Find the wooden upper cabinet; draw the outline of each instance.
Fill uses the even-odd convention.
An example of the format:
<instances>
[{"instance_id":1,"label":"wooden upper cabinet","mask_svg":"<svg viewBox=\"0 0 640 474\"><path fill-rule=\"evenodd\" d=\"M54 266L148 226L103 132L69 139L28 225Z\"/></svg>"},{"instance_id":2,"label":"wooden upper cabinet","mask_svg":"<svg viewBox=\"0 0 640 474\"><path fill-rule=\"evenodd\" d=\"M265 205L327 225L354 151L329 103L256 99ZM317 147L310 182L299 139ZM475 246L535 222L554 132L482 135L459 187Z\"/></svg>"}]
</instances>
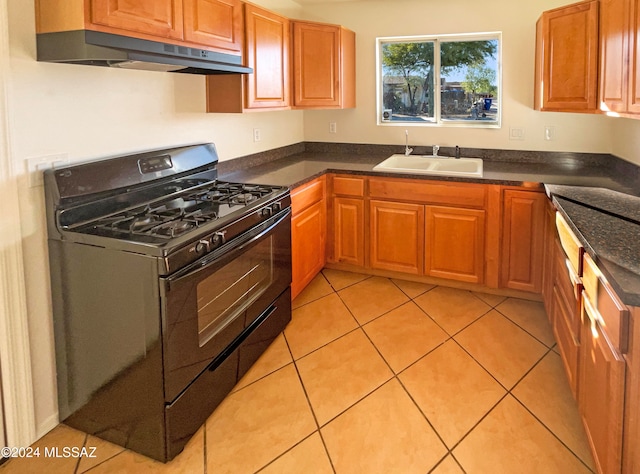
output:
<instances>
[{"instance_id":1,"label":"wooden upper cabinet","mask_svg":"<svg viewBox=\"0 0 640 474\"><path fill-rule=\"evenodd\" d=\"M604 111L625 112L627 108L628 75L629 41L629 33L630 23L629 12L630 0L602 0L600 8L600 93L601 107Z\"/></svg>"},{"instance_id":2,"label":"wooden upper cabinet","mask_svg":"<svg viewBox=\"0 0 640 474\"><path fill-rule=\"evenodd\" d=\"M146 40L157 41L237 55L242 55L243 45L242 0L36 0L36 21L38 33L44 33L77 30L89 30L122 35Z\"/></svg>"},{"instance_id":3,"label":"wooden upper cabinet","mask_svg":"<svg viewBox=\"0 0 640 474\"><path fill-rule=\"evenodd\" d=\"M293 86L294 96L293 105L302 108L350 108L355 107L355 33L340 26L298 21L294 21L292 26L293 36Z\"/></svg>"},{"instance_id":4,"label":"wooden upper cabinet","mask_svg":"<svg viewBox=\"0 0 640 474\"><path fill-rule=\"evenodd\" d=\"M545 12L537 22L536 57L536 75L534 99L534 106L536 110L550 111L597 112L598 70L598 0L577 3Z\"/></svg>"},{"instance_id":5,"label":"wooden upper cabinet","mask_svg":"<svg viewBox=\"0 0 640 474\"><path fill-rule=\"evenodd\" d=\"M286 18L251 4L244 4L245 32L245 64L253 69L253 73L246 75L211 75L206 78L207 96L207 112L230 113L240 113L246 110L256 110L290 108L290 71L289 67L290 47L290 21Z\"/></svg>"},{"instance_id":6,"label":"wooden upper cabinet","mask_svg":"<svg viewBox=\"0 0 640 474\"><path fill-rule=\"evenodd\" d=\"M628 64L629 69L628 80L628 112L635 114L640 114L640 22L640 0L631 0L630 5L631 10L630 17L629 53L630 53Z\"/></svg>"},{"instance_id":7,"label":"wooden upper cabinet","mask_svg":"<svg viewBox=\"0 0 640 474\"><path fill-rule=\"evenodd\" d=\"M90 4L91 18L91 23L117 29L176 39L183 39L183 5L182 0L139 0L135 1L117 0L91 0Z\"/></svg>"},{"instance_id":8,"label":"wooden upper cabinet","mask_svg":"<svg viewBox=\"0 0 640 474\"><path fill-rule=\"evenodd\" d=\"M640 63L638 59L640 52L639 34L640 20L640 0L601 0L600 15L600 48L601 52L600 77L600 97L602 110L624 114L640 114Z\"/></svg>"},{"instance_id":9,"label":"wooden upper cabinet","mask_svg":"<svg viewBox=\"0 0 640 474\"><path fill-rule=\"evenodd\" d=\"M184 40L212 47L227 53L241 54L243 45L242 1L238 0L184 0Z\"/></svg>"},{"instance_id":10,"label":"wooden upper cabinet","mask_svg":"<svg viewBox=\"0 0 640 474\"><path fill-rule=\"evenodd\" d=\"M246 76L247 86L246 104L247 108L263 108L286 107L290 106L290 73L289 68L290 40L290 23L288 19L252 5L246 4L245 9L245 27L246 57L248 66L254 69L254 73Z\"/></svg>"}]
</instances>

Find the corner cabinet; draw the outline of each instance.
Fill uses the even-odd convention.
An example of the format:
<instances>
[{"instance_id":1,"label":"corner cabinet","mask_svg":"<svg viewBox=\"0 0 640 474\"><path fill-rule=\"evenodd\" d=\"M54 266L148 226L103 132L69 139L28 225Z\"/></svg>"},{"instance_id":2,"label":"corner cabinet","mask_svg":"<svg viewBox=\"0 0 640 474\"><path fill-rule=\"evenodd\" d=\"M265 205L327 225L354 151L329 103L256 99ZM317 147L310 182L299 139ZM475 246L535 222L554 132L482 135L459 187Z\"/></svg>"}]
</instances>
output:
<instances>
[{"instance_id":1,"label":"corner cabinet","mask_svg":"<svg viewBox=\"0 0 640 474\"><path fill-rule=\"evenodd\" d=\"M292 210L292 279L291 290L293 299L304 289L324 266L326 257L326 201L325 197L326 189L326 178L323 176L297 188L291 192Z\"/></svg>"},{"instance_id":2,"label":"corner cabinet","mask_svg":"<svg viewBox=\"0 0 640 474\"><path fill-rule=\"evenodd\" d=\"M328 243L328 261L349 264L361 267L365 265L365 210L364 206L365 182L364 177L334 175L329 178L330 196L328 226L332 229L328 232L331 236Z\"/></svg>"},{"instance_id":3,"label":"corner cabinet","mask_svg":"<svg viewBox=\"0 0 640 474\"><path fill-rule=\"evenodd\" d=\"M537 293L542 292L542 277L544 265L544 236L546 195L540 191L528 191L516 189L503 189L503 202L501 282L501 287Z\"/></svg>"},{"instance_id":4,"label":"corner cabinet","mask_svg":"<svg viewBox=\"0 0 640 474\"><path fill-rule=\"evenodd\" d=\"M598 84L598 0L592 0L578 3L544 12L536 24L536 50L534 108L541 111L597 112Z\"/></svg>"},{"instance_id":5,"label":"corner cabinet","mask_svg":"<svg viewBox=\"0 0 640 474\"><path fill-rule=\"evenodd\" d=\"M341 26L299 21L293 21L292 26L293 48L293 106L299 108L355 108L355 33Z\"/></svg>"},{"instance_id":6,"label":"corner cabinet","mask_svg":"<svg viewBox=\"0 0 640 474\"><path fill-rule=\"evenodd\" d=\"M139 0L135 1L115 0L36 0L37 32L42 33L75 30L90 30L123 35L148 40L157 40L179 45L192 46L229 54L241 55L243 47L242 42L242 0Z\"/></svg>"},{"instance_id":7,"label":"corner cabinet","mask_svg":"<svg viewBox=\"0 0 640 474\"><path fill-rule=\"evenodd\" d=\"M600 100L605 110L632 116L640 113L640 66L639 62L640 48L640 40L638 28L640 27L640 0L601 0L600 15Z\"/></svg>"},{"instance_id":8,"label":"corner cabinet","mask_svg":"<svg viewBox=\"0 0 640 474\"><path fill-rule=\"evenodd\" d=\"M290 71L289 67L290 45L290 21L286 18L251 4L244 4L244 39L245 49L244 54L246 65L254 70L252 74L209 75L206 79L207 113L240 113L246 110L268 110L287 109L290 105Z\"/></svg>"}]
</instances>

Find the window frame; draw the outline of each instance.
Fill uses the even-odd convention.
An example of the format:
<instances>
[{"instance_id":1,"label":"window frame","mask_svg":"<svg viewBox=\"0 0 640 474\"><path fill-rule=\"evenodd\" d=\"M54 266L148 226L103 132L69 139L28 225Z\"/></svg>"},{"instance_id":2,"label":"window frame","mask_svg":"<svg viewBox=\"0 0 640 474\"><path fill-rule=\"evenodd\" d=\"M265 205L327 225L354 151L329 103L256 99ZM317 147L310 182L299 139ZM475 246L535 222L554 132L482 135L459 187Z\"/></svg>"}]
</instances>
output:
<instances>
[{"instance_id":1,"label":"window frame","mask_svg":"<svg viewBox=\"0 0 640 474\"><path fill-rule=\"evenodd\" d=\"M502 84L502 31L455 34L376 37L376 125L381 126L424 127L449 127L498 129L502 128L502 110L504 99L504 94ZM442 120L441 106L442 98L441 92L434 95L434 115L433 120L420 122L414 121L382 121L383 107L384 79L382 63L382 46L386 43L421 42L434 42L434 84L440 83L441 71L440 44L443 42L484 41L486 40L498 40L496 55L496 75L498 102L496 120L491 122L479 120Z\"/></svg>"}]
</instances>

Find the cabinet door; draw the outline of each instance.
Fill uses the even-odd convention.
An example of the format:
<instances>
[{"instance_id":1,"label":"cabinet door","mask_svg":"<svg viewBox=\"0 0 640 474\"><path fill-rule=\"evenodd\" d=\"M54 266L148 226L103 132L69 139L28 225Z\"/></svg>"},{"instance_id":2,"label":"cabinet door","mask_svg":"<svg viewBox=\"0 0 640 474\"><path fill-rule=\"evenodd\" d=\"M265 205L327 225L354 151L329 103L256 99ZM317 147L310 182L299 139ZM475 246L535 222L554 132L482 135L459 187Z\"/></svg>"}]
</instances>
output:
<instances>
[{"instance_id":1,"label":"cabinet door","mask_svg":"<svg viewBox=\"0 0 640 474\"><path fill-rule=\"evenodd\" d=\"M629 59L628 63L629 67L628 82L629 80L628 97L628 104L627 111L633 113L640 113L640 21L640 0L631 0L630 3L631 10L630 19L629 54Z\"/></svg>"},{"instance_id":2,"label":"cabinet door","mask_svg":"<svg viewBox=\"0 0 640 474\"><path fill-rule=\"evenodd\" d=\"M91 22L100 25L135 32L161 37L177 39L183 39L183 19L182 0L139 0L135 1L117 0L91 0Z\"/></svg>"},{"instance_id":3,"label":"cabinet door","mask_svg":"<svg viewBox=\"0 0 640 474\"><path fill-rule=\"evenodd\" d=\"M589 307L588 299L583 298L583 321L581 337L581 351L579 389L579 407L598 472L609 473L620 472L622 460L622 445L625 375L625 363L621 356L611 347L596 318L594 310Z\"/></svg>"},{"instance_id":4,"label":"cabinet door","mask_svg":"<svg viewBox=\"0 0 640 474\"><path fill-rule=\"evenodd\" d=\"M544 249L543 276L543 285L542 290L545 309L550 322L553 326L553 290L555 275L556 250L555 209L551 201L547 201L545 210Z\"/></svg>"},{"instance_id":5,"label":"cabinet door","mask_svg":"<svg viewBox=\"0 0 640 474\"><path fill-rule=\"evenodd\" d=\"M627 104L628 82L629 32L630 25L629 10L629 0L601 0L600 13L600 99L609 111L625 112Z\"/></svg>"},{"instance_id":6,"label":"cabinet door","mask_svg":"<svg viewBox=\"0 0 640 474\"><path fill-rule=\"evenodd\" d=\"M335 197L333 201L333 259L337 262L347 263L360 266L364 266L364 200L353 198Z\"/></svg>"},{"instance_id":7,"label":"cabinet door","mask_svg":"<svg viewBox=\"0 0 640 474\"><path fill-rule=\"evenodd\" d=\"M371 200L370 205L370 264L372 268L409 273L418 275L422 274L424 241L424 205Z\"/></svg>"},{"instance_id":8,"label":"cabinet door","mask_svg":"<svg viewBox=\"0 0 640 474\"><path fill-rule=\"evenodd\" d=\"M293 22L293 55L294 105L302 107L340 107L340 27L332 25L317 24L302 22Z\"/></svg>"},{"instance_id":9,"label":"cabinet door","mask_svg":"<svg viewBox=\"0 0 640 474\"><path fill-rule=\"evenodd\" d=\"M326 231L325 201L323 200L312 205L292 218L292 299L296 297L304 288L323 268L325 261Z\"/></svg>"},{"instance_id":10,"label":"cabinet door","mask_svg":"<svg viewBox=\"0 0 640 474\"><path fill-rule=\"evenodd\" d=\"M524 191L506 189L503 195L503 232L501 282L502 287L538 293L541 293L543 262L544 240L544 225L546 194L538 192Z\"/></svg>"},{"instance_id":11,"label":"cabinet door","mask_svg":"<svg viewBox=\"0 0 640 474\"><path fill-rule=\"evenodd\" d=\"M553 305L552 309L553 313L553 321L552 325L554 334L570 387L575 399L577 400L579 356L579 343L572 333L570 323L576 317L577 303L573 300L566 300L559 286L553 286Z\"/></svg>"},{"instance_id":12,"label":"cabinet door","mask_svg":"<svg viewBox=\"0 0 640 474\"><path fill-rule=\"evenodd\" d=\"M542 110L595 112L597 108L598 64L598 1L592 0L544 12L537 26L536 77L535 109Z\"/></svg>"},{"instance_id":13,"label":"cabinet door","mask_svg":"<svg viewBox=\"0 0 640 474\"><path fill-rule=\"evenodd\" d=\"M214 48L226 53L241 54L243 45L243 27L242 4L240 0L184 0L184 36L185 40Z\"/></svg>"},{"instance_id":14,"label":"cabinet door","mask_svg":"<svg viewBox=\"0 0 640 474\"><path fill-rule=\"evenodd\" d=\"M430 276L450 279L473 283L483 283L485 253L484 249L485 241L485 211L451 207L427 206L425 217L425 233L426 237L425 256L425 274Z\"/></svg>"},{"instance_id":15,"label":"cabinet door","mask_svg":"<svg viewBox=\"0 0 640 474\"><path fill-rule=\"evenodd\" d=\"M246 98L246 108L262 108L285 107L290 105L289 93L290 89L289 56L289 19L280 16L252 5L245 4L245 29L246 57L247 65L254 69L253 73L246 76L247 85Z\"/></svg>"}]
</instances>

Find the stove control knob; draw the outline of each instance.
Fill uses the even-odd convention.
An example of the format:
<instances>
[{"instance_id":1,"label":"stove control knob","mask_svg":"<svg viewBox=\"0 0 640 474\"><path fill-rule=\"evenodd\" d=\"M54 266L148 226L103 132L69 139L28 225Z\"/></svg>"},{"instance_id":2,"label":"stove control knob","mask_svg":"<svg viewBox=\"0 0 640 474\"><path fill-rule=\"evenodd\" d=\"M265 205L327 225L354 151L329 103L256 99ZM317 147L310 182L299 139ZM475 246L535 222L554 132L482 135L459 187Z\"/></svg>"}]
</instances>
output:
<instances>
[{"instance_id":1,"label":"stove control knob","mask_svg":"<svg viewBox=\"0 0 640 474\"><path fill-rule=\"evenodd\" d=\"M263 208L261 213L263 217L270 217L273 213L273 209L270 207L268 206Z\"/></svg>"},{"instance_id":2,"label":"stove control knob","mask_svg":"<svg viewBox=\"0 0 640 474\"><path fill-rule=\"evenodd\" d=\"M282 203L280 202L275 202L272 206L272 208L274 212L278 212L282 210Z\"/></svg>"},{"instance_id":3,"label":"stove control knob","mask_svg":"<svg viewBox=\"0 0 640 474\"><path fill-rule=\"evenodd\" d=\"M196 245L195 249L197 253L204 253L209 251L210 249L210 244L208 240L200 240Z\"/></svg>"},{"instance_id":4,"label":"stove control knob","mask_svg":"<svg viewBox=\"0 0 640 474\"><path fill-rule=\"evenodd\" d=\"M211 243L214 247L217 246L224 244L226 240L225 237L225 231L221 232L217 232L212 235L211 239Z\"/></svg>"}]
</instances>

